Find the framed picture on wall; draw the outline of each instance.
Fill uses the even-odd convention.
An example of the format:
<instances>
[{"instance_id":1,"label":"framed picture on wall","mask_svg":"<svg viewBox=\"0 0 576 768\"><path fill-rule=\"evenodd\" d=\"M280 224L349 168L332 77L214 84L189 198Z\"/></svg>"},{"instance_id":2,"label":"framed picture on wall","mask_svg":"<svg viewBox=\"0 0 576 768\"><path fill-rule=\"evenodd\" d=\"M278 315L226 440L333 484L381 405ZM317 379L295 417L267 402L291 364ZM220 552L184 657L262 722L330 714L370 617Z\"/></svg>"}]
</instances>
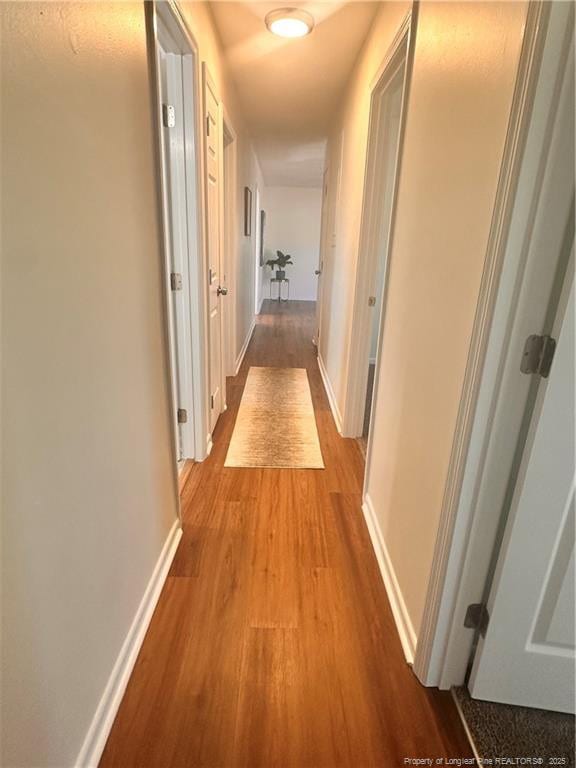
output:
<instances>
[{"instance_id":1,"label":"framed picture on wall","mask_svg":"<svg viewBox=\"0 0 576 768\"><path fill-rule=\"evenodd\" d=\"M251 236L252 210L252 190L248 187L244 187L244 236Z\"/></svg>"},{"instance_id":2,"label":"framed picture on wall","mask_svg":"<svg viewBox=\"0 0 576 768\"><path fill-rule=\"evenodd\" d=\"M264 266L264 254L265 228L266 214L264 210L260 210L260 231L259 254L259 263L261 267Z\"/></svg>"}]
</instances>

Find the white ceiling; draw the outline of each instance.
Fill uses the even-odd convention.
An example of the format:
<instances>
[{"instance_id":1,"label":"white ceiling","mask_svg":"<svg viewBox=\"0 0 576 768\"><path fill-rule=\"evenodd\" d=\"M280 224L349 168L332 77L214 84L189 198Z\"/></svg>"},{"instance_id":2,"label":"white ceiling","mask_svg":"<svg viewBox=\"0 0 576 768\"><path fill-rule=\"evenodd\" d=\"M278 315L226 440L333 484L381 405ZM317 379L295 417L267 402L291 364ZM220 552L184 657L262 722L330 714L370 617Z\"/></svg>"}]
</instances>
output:
<instances>
[{"instance_id":1,"label":"white ceiling","mask_svg":"<svg viewBox=\"0 0 576 768\"><path fill-rule=\"evenodd\" d=\"M344 88L378 7L378 2L271 2L231 2L224 0L209 3L237 89L241 105L267 184L277 186L321 186L326 138ZM274 36L265 28L264 17L269 11L286 5L305 8L315 18L315 26L311 34L304 38L289 40Z\"/></svg>"}]
</instances>

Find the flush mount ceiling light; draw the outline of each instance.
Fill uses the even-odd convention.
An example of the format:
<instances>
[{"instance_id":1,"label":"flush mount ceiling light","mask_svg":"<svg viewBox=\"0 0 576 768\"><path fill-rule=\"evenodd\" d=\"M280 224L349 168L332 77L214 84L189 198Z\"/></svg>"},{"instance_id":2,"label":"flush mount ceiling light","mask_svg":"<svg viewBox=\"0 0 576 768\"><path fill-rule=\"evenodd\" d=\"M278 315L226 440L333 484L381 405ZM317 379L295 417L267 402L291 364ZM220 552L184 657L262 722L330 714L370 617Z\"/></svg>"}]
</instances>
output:
<instances>
[{"instance_id":1,"label":"flush mount ceiling light","mask_svg":"<svg viewBox=\"0 0 576 768\"><path fill-rule=\"evenodd\" d=\"M267 14L265 18L266 25L270 32L278 36L289 38L297 38L305 36L310 33L314 25L314 19L310 14L303 10L295 8L281 8L273 11Z\"/></svg>"}]
</instances>

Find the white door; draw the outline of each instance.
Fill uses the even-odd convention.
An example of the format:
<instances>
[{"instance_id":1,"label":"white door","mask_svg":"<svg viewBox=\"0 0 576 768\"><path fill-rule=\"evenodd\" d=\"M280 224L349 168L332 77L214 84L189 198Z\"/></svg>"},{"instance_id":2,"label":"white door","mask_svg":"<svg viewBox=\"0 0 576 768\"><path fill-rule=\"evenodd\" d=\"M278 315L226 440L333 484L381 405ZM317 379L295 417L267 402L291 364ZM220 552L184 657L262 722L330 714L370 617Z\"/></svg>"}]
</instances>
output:
<instances>
[{"instance_id":1,"label":"white door","mask_svg":"<svg viewBox=\"0 0 576 768\"><path fill-rule=\"evenodd\" d=\"M162 116L162 126L164 214L169 294L169 319L172 392L177 423L177 459L194 458L194 448L192 353L192 345L190 329L190 271L189 266L185 140L184 99L184 55L174 52L179 47L165 25L159 19L157 35L157 52L158 60L160 109Z\"/></svg>"},{"instance_id":2,"label":"white door","mask_svg":"<svg viewBox=\"0 0 576 768\"><path fill-rule=\"evenodd\" d=\"M548 382L540 397L525 451L495 578L488 603L489 621L485 638L480 639L469 686L472 697L557 711L575 712L575 588L574 547L575 525L575 322L574 289L572 285Z\"/></svg>"},{"instance_id":3,"label":"white door","mask_svg":"<svg viewBox=\"0 0 576 768\"><path fill-rule=\"evenodd\" d=\"M220 216L222 152L222 125L219 102L212 79L204 65L205 166L206 209L207 225L206 235L207 239L209 310L209 425L211 434L219 417L225 406L225 396L223 378L222 340L223 331L222 324L221 299L223 292L221 282Z\"/></svg>"}]
</instances>

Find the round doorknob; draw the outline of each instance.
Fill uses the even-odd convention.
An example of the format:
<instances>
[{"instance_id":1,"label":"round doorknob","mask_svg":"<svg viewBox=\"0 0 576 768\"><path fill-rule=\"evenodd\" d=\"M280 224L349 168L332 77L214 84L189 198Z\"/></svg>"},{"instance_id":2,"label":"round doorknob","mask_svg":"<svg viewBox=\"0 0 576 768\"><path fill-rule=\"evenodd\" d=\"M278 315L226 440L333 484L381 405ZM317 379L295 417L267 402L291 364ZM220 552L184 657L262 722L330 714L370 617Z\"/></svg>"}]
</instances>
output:
<instances>
[{"instance_id":1,"label":"round doorknob","mask_svg":"<svg viewBox=\"0 0 576 768\"><path fill-rule=\"evenodd\" d=\"M315 271L315 275L317 275L317 276L321 274L321 270L317 269Z\"/></svg>"},{"instance_id":2,"label":"round doorknob","mask_svg":"<svg viewBox=\"0 0 576 768\"><path fill-rule=\"evenodd\" d=\"M218 296L222 295L226 296L228 292L228 289L225 287L218 286L217 290L217 294Z\"/></svg>"}]
</instances>

